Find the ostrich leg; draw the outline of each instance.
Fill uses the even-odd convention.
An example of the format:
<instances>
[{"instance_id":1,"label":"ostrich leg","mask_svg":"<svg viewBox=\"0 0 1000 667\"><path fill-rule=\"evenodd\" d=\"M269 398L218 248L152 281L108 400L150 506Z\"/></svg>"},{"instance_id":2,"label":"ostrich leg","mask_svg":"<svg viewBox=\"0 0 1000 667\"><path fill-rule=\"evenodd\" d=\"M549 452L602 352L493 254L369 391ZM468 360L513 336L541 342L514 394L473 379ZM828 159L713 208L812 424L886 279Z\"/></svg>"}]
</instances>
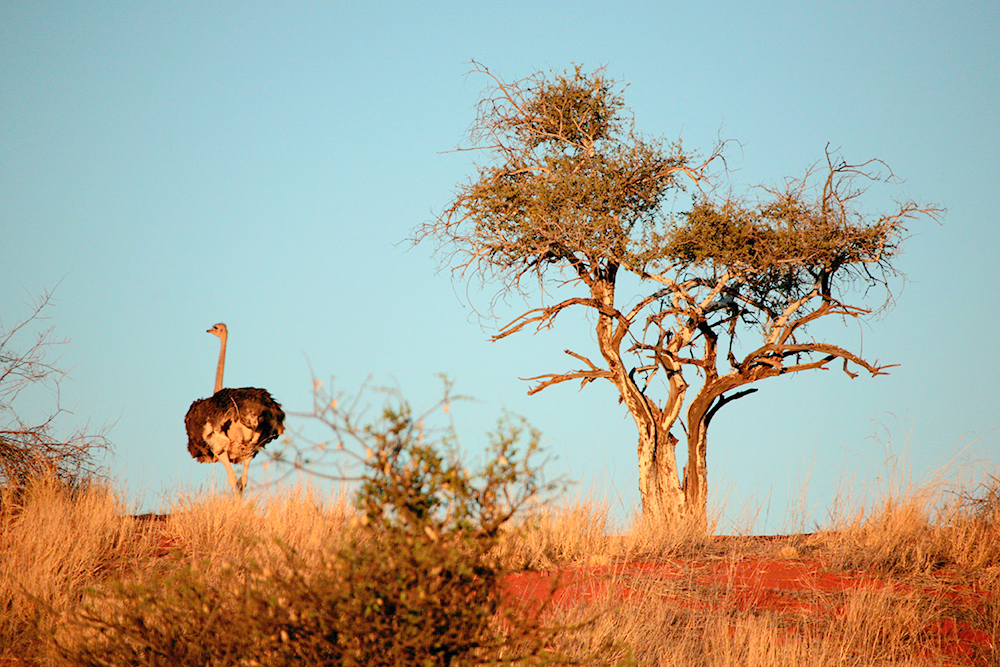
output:
<instances>
[{"instance_id":1,"label":"ostrich leg","mask_svg":"<svg viewBox=\"0 0 1000 667\"><path fill-rule=\"evenodd\" d=\"M226 469L228 481L234 493L234 497L238 498L242 496L242 488L239 484L234 470L231 463L228 454L224 451L222 451L217 454L218 459L223 463ZM244 479L246 475L246 467L244 464Z\"/></svg>"},{"instance_id":2,"label":"ostrich leg","mask_svg":"<svg viewBox=\"0 0 1000 667\"><path fill-rule=\"evenodd\" d=\"M243 461L242 468L242 473L240 483L240 493L242 494L243 489L246 487L248 479L248 471L251 459L248 458Z\"/></svg>"}]
</instances>

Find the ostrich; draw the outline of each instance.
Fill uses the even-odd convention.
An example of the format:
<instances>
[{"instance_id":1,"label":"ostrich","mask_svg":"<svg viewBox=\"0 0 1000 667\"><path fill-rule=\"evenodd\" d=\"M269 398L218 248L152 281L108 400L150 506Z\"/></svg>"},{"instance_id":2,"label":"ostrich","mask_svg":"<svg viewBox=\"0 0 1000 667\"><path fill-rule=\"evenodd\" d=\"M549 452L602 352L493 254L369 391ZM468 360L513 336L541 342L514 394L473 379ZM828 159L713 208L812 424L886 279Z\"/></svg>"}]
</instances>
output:
<instances>
[{"instance_id":1,"label":"ostrich","mask_svg":"<svg viewBox=\"0 0 1000 667\"><path fill-rule=\"evenodd\" d=\"M227 339L226 324L219 323L206 331L220 338L221 344L215 383L215 392L212 397L193 401L186 415L185 424L188 436L188 450L192 457L201 462L221 461L226 469L229 483L236 497L240 497L247 483L248 469L251 459L269 442L276 439L284 430L283 422L285 415L280 406L266 390L252 387L222 389ZM242 477L237 479L232 463L242 464Z\"/></svg>"}]
</instances>

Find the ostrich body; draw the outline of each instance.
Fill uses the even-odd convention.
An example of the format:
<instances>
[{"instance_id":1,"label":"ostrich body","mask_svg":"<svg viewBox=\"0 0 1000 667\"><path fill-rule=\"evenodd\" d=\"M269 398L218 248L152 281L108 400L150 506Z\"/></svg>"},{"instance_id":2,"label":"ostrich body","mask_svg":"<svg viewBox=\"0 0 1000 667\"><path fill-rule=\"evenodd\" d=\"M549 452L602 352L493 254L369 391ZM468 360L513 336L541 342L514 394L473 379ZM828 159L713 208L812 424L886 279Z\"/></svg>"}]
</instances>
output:
<instances>
[{"instance_id":1,"label":"ostrich body","mask_svg":"<svg viewBox=\"0 0 1000 667\"><path fill-rule=\"evenodd\" d=\"M265 389L251 387L222 389L222 384L228 331L224 324L220 323L207 331L219 337L221 342L214 395L209 398L196 400L191 405L184 420L188 436L188 452L199 462L221 461L226 468L228 480L236 497L240 496L247 483L249 463L266 444L276 439L284 430L283 422L285 415L280 406ZM242 476L237 479L232 463L242 464Z\"/></svg>"}]
</instances>

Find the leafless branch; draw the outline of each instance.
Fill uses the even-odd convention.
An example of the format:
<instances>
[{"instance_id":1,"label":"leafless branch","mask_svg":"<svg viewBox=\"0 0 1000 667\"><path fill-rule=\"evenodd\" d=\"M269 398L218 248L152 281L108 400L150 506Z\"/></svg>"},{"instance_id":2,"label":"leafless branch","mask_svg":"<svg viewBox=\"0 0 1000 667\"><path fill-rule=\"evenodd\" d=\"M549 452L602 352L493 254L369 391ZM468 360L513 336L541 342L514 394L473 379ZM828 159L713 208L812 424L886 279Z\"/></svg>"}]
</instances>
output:
<instances>
[{"instance_id":1,"label":"leafless branch","mask_svg":"<svg viewBox=\"0 0 1000 667\"><path fill-rule=\"evenodd\" d=\"M44 310L51 305L52 292L45 292L33 301L29 315L8 329L0 323L0 486L19 490L34 475L45 472L55 475L70 483L82 482L101 473L97 460L100 453L111 448L104 431L92 432L85 426L67 435L57 435L55 431L60 417L68 413L59 404L59 382L66 374L46 358L52 347L66 342L53 340L53 327L48 327L34 334L33 341L15 350L16 339L44 320ZM34 387L46 387L53 395L53 405L46 415L28 422L20 415L18 400L24 391Z\"/></svg>"}]
</instances>

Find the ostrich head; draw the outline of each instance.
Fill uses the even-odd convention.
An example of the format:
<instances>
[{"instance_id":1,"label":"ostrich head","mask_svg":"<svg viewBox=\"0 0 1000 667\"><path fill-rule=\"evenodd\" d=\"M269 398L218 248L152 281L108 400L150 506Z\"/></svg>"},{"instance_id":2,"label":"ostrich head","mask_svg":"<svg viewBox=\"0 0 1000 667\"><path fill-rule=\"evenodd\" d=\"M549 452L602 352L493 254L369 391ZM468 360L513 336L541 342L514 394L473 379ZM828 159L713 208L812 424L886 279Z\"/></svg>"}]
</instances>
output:
<instances>
[{"instance_id":1,"label":"ostrich head","mask_svg":"<svg viewBox=\"0 0 1000 667\"><path fill-rule=\"evenodd\" d=\"M227 326L223 323L216 323L211 329L207 330L207 332L217 336L221 339L227 337Z\"/></svg>"}]
</instances>

